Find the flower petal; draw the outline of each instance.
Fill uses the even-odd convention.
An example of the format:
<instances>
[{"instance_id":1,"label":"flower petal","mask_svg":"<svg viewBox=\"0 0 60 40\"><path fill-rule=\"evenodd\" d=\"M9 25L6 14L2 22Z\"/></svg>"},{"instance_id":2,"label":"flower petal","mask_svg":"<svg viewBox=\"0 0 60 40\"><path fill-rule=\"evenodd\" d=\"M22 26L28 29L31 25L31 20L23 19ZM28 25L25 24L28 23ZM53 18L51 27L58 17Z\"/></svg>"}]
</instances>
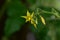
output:
<instances>
[{"instance_id":1,"label":"flower petal","mask_svg":"<svg viewBox=\"0 0 60 40\"><path fill-rule=\"evenodd\" d=\"M23 18L27 19L27 17L25 16L20 16Z\"/></svg>"},{"instance_id":2,"label":"flower petal","mask_svg":"<svg viewBox=\"0 0 60 40\"><path fill-rule=\"evenodd\" d=\"M36 24L38 24L37 17L36 19Z\"/></svg>"},{"instance_id":3,"label":"flower petal","mask_svg":"<svg viewBox=\"0 0 60 40\"><path fill-rule=\"evenodd\" d=\"M37 24L33 24L35 28L37 28L36 25Z\"/></svg>"},{"instance_id":4,"label":"flower petal","mask_svg":"<svg viewBox=\"0 0 60 40\"><path fill-rule=\"evenodd\" d=\"M33 24L35 28L37 28L36 25L36 23L35 22L31 20L31 24Z\"/></svg>"},{"instance_id":5,"label":"flower petal","mask_svg":"<svg viewBox=\"0 0 60 40\"><path fill-rule=\"evenodd\" d=\"M30 14L28 10L27 11L27 16L30 16Z\"/></svg>"},{"instance_id":6,"label":"flower petal","mask_svg":"<svg viewBox=\"0 0 60 40\"><path fill-rule=\"evenodd\" d=\"M26 20L27 23L29 20Z\"/></svg>"},{"instance_id":7,"label":"flower petal","mask_svg":"<svg viewBox=\"0 0 60 40\"><path fill-rule=\"evenodd\" d=\"M31 17L35 16L34 15L34 12L32 12Z\"/></svg>"}]
</instances>

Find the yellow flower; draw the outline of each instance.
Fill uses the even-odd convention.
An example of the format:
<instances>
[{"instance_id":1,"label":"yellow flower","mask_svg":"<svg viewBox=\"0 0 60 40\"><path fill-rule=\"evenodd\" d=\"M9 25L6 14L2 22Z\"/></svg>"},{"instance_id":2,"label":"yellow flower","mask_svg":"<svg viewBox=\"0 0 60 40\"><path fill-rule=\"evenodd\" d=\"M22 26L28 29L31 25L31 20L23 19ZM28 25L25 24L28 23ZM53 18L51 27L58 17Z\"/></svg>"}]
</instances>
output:
<instances>
[{"instance_id":1,"label":"yellow flower","mask_svg":"<svg viewBox=\"0 0 60 40\"><path fill-rule=\"evenodd\" d=\"M34 14L34 11L31 15L29 12L29 11L27 11L27 16L20 16L26 19L26 23L27 22L29 21L32 25L33 24L36 29L36 24L33 18Z\"/></svg>"}]
</instances>

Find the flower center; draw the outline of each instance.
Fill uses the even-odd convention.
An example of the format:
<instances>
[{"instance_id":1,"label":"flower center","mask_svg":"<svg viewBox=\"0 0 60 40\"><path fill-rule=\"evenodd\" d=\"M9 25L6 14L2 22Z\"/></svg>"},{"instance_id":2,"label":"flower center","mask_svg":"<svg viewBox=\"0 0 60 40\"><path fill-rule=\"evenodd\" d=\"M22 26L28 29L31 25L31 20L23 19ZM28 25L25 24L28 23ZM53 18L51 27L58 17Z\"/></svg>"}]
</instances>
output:
<instances>
[{"instance_id":1,"label":"flower center","mask_svg":"<svg viewBox=\"0 0 60 40\"><path fill-rule=\"evenodd\" d=\"M29 16L26 18L30 21L31 20L31 16Z\"/></svg>"}]
</instances>

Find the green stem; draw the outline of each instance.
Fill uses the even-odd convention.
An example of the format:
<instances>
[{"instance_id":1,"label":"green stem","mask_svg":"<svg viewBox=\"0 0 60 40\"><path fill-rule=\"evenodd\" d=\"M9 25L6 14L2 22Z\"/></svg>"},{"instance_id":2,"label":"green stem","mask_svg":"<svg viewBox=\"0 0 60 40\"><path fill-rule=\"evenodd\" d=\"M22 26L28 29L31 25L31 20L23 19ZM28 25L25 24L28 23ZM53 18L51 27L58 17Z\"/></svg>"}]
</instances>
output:
<instances>
[{"instance_id":1,"label":"green stem","mask_svg":"<svg viewBox=\"0 0 60 40\"><path fill-rule=\"evenodd\" d=\"M51 14L55 15L57 18L60 18L60 15L58 13L54 13L54 12L48 12L48 11L44 11L44 10L40 9L42 11L42 13ZM40 12L41 13L41 12Z\"/></svg>"}]
</instances>

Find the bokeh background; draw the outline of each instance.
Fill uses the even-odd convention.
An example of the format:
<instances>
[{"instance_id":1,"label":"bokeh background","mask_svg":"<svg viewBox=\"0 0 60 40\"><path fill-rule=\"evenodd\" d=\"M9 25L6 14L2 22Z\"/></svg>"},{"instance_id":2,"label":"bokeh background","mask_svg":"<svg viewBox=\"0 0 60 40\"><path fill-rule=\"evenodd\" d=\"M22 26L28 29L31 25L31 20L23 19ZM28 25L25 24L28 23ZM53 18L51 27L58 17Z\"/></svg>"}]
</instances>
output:
<instances>
[{"instance_id":1,"label":"bokeh background","mask_svg":"<svg viewBox=\"0 0 60 40\"><path fill-rule=\"evenodd\" d=\"M0 0L0 39L3 40L60 40L60 0ZM46 22L46 25L43 25L42 22L37 22L39 23L38 26L38 30L37 30L32 26L30 25L29 27L29 22L27 22L26 24L25 19L24 19L19 16L26 15L26 11L29 10L31 13L32 11L36 12L37 8L47 11L47 12L51 12L53 7L56 11L56 13L52 14L46 13L40 14L45 18Z\"/></svg>"}]
</instances>

